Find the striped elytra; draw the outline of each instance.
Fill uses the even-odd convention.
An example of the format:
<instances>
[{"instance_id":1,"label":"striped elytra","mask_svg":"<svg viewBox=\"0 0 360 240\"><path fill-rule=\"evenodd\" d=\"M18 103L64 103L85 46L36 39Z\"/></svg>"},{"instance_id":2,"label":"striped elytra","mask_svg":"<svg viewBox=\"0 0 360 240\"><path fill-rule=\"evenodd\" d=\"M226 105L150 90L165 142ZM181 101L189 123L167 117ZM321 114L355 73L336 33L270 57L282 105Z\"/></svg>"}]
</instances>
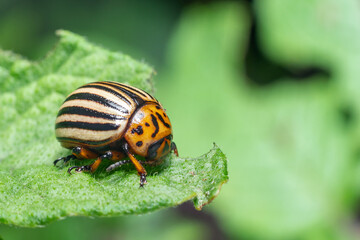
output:
<instances>
[{"instance_id":1,"label":"striped elytra","mask_svg":"<svg viewBox=\"0 0 360 240\"><path fill-rule=\"evenodd\" d=\"M72 149L72 154L66 157L57 159L54 163L55 165L60 160L68 161L73 158L83 159L98 158L93 164L79 167L73 167L69 168L69 173L74 168L78 171L95 171L101 162L104 158L119 162L110 165L107 170L111 170L130 161L134 164L140 175L140 185L146 184L146 172L142 165L136 158L134 154L144 157L149 162L155 162L165 156L172 150L177 154L176 146L172 141L172 130L170 120L159 102L152 96L146 92L137 88L125 84L114 82L95 82L84 85L78 88L67 97L60 108L56 119L55 128L56 137L63 147ZM119 161L127 155L131 160Z\"/></svg>"}]
</instances>

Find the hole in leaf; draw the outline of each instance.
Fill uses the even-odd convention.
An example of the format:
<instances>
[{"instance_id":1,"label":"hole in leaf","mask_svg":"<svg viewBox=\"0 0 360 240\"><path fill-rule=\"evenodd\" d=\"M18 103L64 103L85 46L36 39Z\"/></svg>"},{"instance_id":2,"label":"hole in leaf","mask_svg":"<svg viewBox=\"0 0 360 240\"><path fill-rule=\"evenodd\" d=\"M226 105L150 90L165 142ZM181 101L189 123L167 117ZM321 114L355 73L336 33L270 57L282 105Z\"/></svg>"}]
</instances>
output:
<instances>
[{"instance_id":1,"label":"hole in leaf","mask_svg":"<svg viewBox=\"0 0 360 240\"><path fill-rule=\"evenodd\" d=\"M191 202L185 202L179 206L175 209L177 214L182 217L191 219L202 223L207 229L207 234L206 239L213 240L224 239L228 239L227 235L220 226L219 222L219 218L218 220L215 215L210 212L204 211L199 211L195 210Z\"/></svg>"},{"instance_id":2,"label":"hole in leaf","mask_svg":"<svg viewBox=\"0 0 360 240\"><path fill-rule=\"evenodd\" d=\"M330 74L327 70L314 66L299 67L299 66L286 67L274 61L267 57L261 49L259 45L258 28L256 19L254 16L254 11L252 5L252 1L248 1L250 4L249 11L252 22L252 25L250 30L249 43L247 51L245 57L245 70L250 84L255 85L262 86L269 85L273 83L281 81L285 79L289 79L300 82L310 80L312 76L320 75L324 79L330 79Z\"/></svg>"},{"instance_id":3,"label":"hole in leaf","mask_svg":"<svg viewBox=\"0 0 360 240\"><path fill-rule=\"evenodd\" d=\"M344 105L339 109L339 113L340 115L341 121L345 127L349 127L353 126L354 122L356 122L356 117L354 112L352 108L348 105Z\"/></svg>"}]
</instances>

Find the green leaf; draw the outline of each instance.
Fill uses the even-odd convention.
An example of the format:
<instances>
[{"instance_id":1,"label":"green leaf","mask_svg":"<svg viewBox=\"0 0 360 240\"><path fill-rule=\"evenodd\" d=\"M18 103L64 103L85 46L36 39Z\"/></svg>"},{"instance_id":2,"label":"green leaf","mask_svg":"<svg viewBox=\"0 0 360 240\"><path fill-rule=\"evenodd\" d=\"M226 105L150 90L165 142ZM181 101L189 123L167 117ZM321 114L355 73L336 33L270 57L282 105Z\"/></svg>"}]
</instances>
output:
<instances>
[{"instance_id":1,"label":"green leaf","mask_svg":"<svg viewBox=\"0 0 360 240\"><path fill-rule=\"evenodd\" d=\"M125 166L117 171L106 173L106 163L101 166L95 174L84 173L69 175L66 167L60 169L53 166L54 159L69 154L69 150L63 149L55 139L54 122L59 107L67 95L76 88L88 82L106 80L122 82L153 92L151 80L153 69L143 63L138 62L123 54L111 52L87 42L84 38L66 31L58 31L60 42L53 51L40 62L31 62L11 53L0 51L0 143L0 223L31 227L43 225L53 220L73 215L90 216L116 216L128 214L140 214L175 205L192 199L196 208L200 210L204 205L209 203L219 192L221 185L228 180L226 157L216 145L206 154L197 158L185 158L169 155L160 166L146 166L148 173L148 184L143 188L139 188L139 178L135 169L132 165ZM86 164L86 161L77 160L69 165Z\"/></svg>"}]
</instances>

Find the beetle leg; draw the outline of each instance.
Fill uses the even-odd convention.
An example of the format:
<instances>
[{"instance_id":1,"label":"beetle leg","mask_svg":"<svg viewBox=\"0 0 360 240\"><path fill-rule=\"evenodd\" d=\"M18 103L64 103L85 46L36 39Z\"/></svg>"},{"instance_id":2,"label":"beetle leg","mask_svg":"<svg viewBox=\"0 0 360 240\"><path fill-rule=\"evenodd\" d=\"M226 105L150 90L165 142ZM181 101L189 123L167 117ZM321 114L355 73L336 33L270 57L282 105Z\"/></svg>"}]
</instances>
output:
<instances>
[{"instance_id":1,"label":"beetle leg","mask_svg":"<svg viewBox=\"0 0 360 240\"><path fill-rule=\"evenodd\" d=\"M56 166L59 161L63 161L64 165L65 164L70 160L76 158L76 156L72 155L68 155L70 156L62 157L61 157L57 159L53 162L54 166Z\"/></svg>"},{"instance_id":2,"label":"beetle leg","mask_svg":"<svg viewBox=\"0 0 360 240\"><path fill-rule=\"evenodd\" d=\"M93 152L85 148L79 146L72 149L72 154L77 157L75 158L82 159L93 159L98 157L100 155L98 154Z\"/></svg>"},{"instance_id":3,"label":"beetle leg","mask_svg":"<svg viewBox=\"0 0 360 240\"><path fill-rule=\"evenodd\" d=\"M112 155L110 159L109 157L109 160L114 161L118 161L124 158L125 156L126 155L122 152L116 151L111 150L113 151L111 151Z\"/></svg>"},{"instance_id":4,"label":"beetle leg","mask_svg":"<svg viewBox=\"0 0 360 240\"><path fill-rule=\"evenodd\" d=\"M118 161L106 168L106 171L109 172L121 166L122 165L126 164L131 162L131 160L121 160L123 161Z\"/></svg>"},{"instance_id":5,"label":"beetle leg","mask_svg":"<svg viewBox=\"0 0 360 240\"><path fill-rule=\"evenodd\" d=\"M91 167L91 165L85 165L83 166L76 166L70 167L68 170L68 172L71 176L71 172L74 168L76 172L90 171Z\"/></svg>"},{"instance_id":6,"label":"beetle leg","mask_svg":"<svg viewBox=\"0 0 360 240\"><path fill-rule=\"evenodd\" d=\"M82 147L74 147L72 150L72 154L68 156L59 158L54 161L54 163L55 167L58 162L63 160L63 163L66 164L69 160L77 158L78 159L92 159L98 157L98 154L95 153Z\"/></svg>"},{"instance_id":7,"label":"beetle leg","mask_svg":"<svg viewBox=\"0 0 360 240\"><path fill-rule=\"evenodd\" d=\"M178 157L179 156L178 153L177 147L174 141L173 143L172 141L171 146L171 150L174 151L175 155Z\"/></svg>"},{"instance_id":8,"label":"beetle leg","mask_svg":"<svg viewBox=\"0 0 360 240\"><path fill-rule=\"evenodd\" d=\"M108 167L107 167L106 171L109 172L121 166L122 165L132 162L129 160L125 160L119 161L125 157L125 154L121 152L117 151L111 151L112 153L112 157L108 160L114 161L118 161L112 164Z\"/></svg>"},{"instance_id":9,"label":"beetle leg","mask_svg":"<svg viewBox=\"0 0 360 240\"><path fill-rule=\"evenodd\" d=\"M125 145L124 143L123 148L125 152L130 159L133 164L134 164L137 171L140 176L140 187L143 187L145 183L146 184L147 184L146 177L147 173L145 169L141 164L134 156L133 154L129 152L128 145L125 141Z\"/></svg>"},{"instance_id":10,"label":"beetle leg","mask_svg":"<svg viewBox=\"0 0 360 240\"><path fill-rule=\"evenodd\" d=\"M71 167L68 169L68 173L71 174L71 172L74 168L76 172L95 172L99 166L103 159L111 159L113 155L111 151L107 151L104 155L99 156L93 163L89 165L79 166L75 166Z\"/></svg>"}]
</instances>

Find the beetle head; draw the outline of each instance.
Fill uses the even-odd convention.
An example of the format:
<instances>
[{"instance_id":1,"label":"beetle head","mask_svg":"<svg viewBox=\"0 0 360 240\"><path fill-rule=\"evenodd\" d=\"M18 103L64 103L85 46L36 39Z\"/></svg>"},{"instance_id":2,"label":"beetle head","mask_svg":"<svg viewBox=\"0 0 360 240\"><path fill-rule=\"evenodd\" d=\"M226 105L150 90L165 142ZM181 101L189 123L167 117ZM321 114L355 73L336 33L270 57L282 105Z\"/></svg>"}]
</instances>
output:
<instances>
[{"instance_id":1,"label":"beetle head","mask_svg":"<svg viewBox=\"0 0 360 240\"><path fill-rule=\"evenodd\" d=\"M130 146L134 153L144 157L149 160L157 160L165 156L171 151L172 131L171 125L170 121L163 108L159 104L151 103L150 104L146 104L136 111L130 121L128 130L126 132L124 137Z\"/></svg>"}]
</instances>

